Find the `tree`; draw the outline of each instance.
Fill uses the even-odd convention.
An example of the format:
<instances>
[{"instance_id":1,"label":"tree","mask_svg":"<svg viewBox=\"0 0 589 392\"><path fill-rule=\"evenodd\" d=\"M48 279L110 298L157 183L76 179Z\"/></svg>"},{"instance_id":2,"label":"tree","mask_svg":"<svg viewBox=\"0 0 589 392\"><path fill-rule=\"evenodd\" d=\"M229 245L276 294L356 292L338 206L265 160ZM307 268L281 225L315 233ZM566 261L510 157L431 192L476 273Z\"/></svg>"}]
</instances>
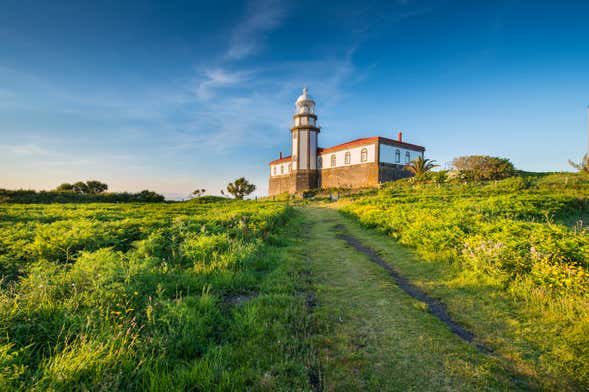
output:
<instances>
[{"instance_id":1,"label":"tree","mask_svg":"<svg viewBox=\"0 0 589 392\"><path fill-rule=\"evenodd\" d=\"M246 196L252 193L256 189L255 185L250 183L243 177L237 179L232 183L228 184L227 191L231 194L237 199L242 200Z\"/></svg>"},{"instance_id":2,"label":"tree","mask_svg":"<svg viewBox=\"0 0 589 392\"><path fill-rule=\"evenodd\" d=\"M61 183L56 189L56 191L63 192L72 192L73 190L73 185L69 183Z\"/></svg>"},{"instance_id":3,"label":"tree","mask_svg":"<svg viewBox=\"0 0 589 392\"><path fill-rule=\"evenodd\" d=\"M589 154L585 154L580 163L577 163L571 160L569 160L569 164L576 169L582 174L589 174Z\"/></svg>"},{"instance_id":4,"label":"tree","mask_svg":"<svg viewBox=\"0 0 589 392\"><path fill-rule=\"evenodd\" d=\"M139 193L135 195L137 201L146 202L161 202L165 201L165 197L164 196L152 191L146 190L144 190Z\"/></svg>"},{"instance_id":5,"label":"tree","mask_svg":"<svg viewBox=\"0 0 589 392\"><path fill-rule=\"evenodd\" d=\"M192 192L192 193L195 197L199 197L204 195L206 191L205 189L197 189Z\"/></svg>"},{"instance_id":6,"label":"tree","mask_svg":"<svg viewBox=\"0 0 589 392\"><path fill-rule=\"evenodd\" d=\"M107 190L108 190L108 185L99 181L94 180L90 180L86 182L87 189L87 193L94 194L102 193L103 192Z\"/></svg>"},{"instance_id":7,"label":"tree","mask_svg":"<svg viewBox=\"0 0 589 392\"><path fill-rule=\"evenodd\" d=\"M73 192L83 194L99 194L104 192L108 189L108 185L99 181L94 180L90 180L85 182L79 181L73 184L67 183L63 183L58 186L55 190L59 192Z\"/></svg>"},{"instance_id":8,"label":"tree","mask_svg":"<svg viewBox=\"0 0 589 392\"><path fill-rule=\"evenodd\" d=\"M452 163L453 167L458 171L461 178L465 180L477 181L496 180L506 178L515 175L515 169L513 165L508 159L489 156L482 156L474 155L472 156L466 156L455 158Z\"/></svg>"},{"instance_id":9,"label":"tree","mask_svg":"<svg viewBox=\"0 0 589 392\"><path fill-rule=\"evenodd\" d=\"M430 171L434 168L440 166L436 164L434 160L424 159L421 155L415 159L405 166L405 170L406 170L414 174L416 178L420 178L426 173Z\"/></svg>"},{"instance_id":10,"label":"tree","mask_svg":"<svg viewBox=\"0 0 589 392\"><path fill-rule=\"evenodd\" d=\"M86 183L82 181L75 182L77 183L72 184L73 189L72 190L77 193L85 194L88 193L88 187Z\"/></svg>"}]
</instances>

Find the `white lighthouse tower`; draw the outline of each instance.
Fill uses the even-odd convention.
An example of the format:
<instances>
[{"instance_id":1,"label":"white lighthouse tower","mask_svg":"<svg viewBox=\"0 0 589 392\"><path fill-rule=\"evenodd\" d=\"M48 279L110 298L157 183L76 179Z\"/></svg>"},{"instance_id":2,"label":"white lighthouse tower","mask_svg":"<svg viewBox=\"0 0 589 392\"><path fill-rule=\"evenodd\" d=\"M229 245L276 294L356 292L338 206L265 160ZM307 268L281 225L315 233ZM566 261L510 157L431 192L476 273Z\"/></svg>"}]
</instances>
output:
<instances>
[{"instance_id":1,"label":"white lighthouse tower","mask_svg":"<svg viewBox=\"0 0 589 392\"><path fill-rule=\"evenodd\" d=\"M294 125L291 129L292 139L292 167L293 173L291 187L291 191L296 192L316 188L318 180L317 167L317 158L318 134L321 130L317 125L317 116L315 113L315 102L309 94L307 88L304 88L302 94L298 98L295 105L295 113L293 117Z\"/></svg>"}]
</instances>

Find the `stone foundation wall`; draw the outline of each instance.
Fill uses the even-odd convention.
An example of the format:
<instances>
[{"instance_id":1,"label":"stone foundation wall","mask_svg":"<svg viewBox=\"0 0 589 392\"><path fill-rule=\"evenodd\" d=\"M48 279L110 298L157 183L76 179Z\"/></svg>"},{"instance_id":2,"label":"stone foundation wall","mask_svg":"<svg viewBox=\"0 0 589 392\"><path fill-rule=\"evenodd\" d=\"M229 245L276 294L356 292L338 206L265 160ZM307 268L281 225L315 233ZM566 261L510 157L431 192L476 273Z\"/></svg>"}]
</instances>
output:
<instances>
[{"instance_id":1,"label":"stone foundation wall","mask_svg":"<svg viewBox=\"0 0 589 392\"><path fill-rule=\"evenodd\" d=\"M300 170L295 173L270 177L269 184L269 195L272 196L287 192L291 194L311 189L320 188L345 187L349 188L372 187L378 186L379 183L392 181L413 176L410 172L403 170L404 166L384 163L377 164L373 162L363 164L332 168L325 168L318 172L313 170L309 171L302 171Z\"/></svg>"},{"instance_id":2,"label":"stone foundation wall","mask_svg":"<svg viewBox=\"0 0 589 392\"><path fill-rule=\"evenodd\" d=\"M291 184L290 193L294 193L317 188L318 184L318 174L316 170L299 170L292 174L292 180Z\"/></svg>"},{"instance_id":3,"label":"stone foundation wall","mask_svg":"<svg viewBox=\"0 0 589 392\"><path fill-rule=\"evenodd\" d=\"M342 187L356 188L377 186L379 181L379 175L378 164L374 162L370 163L332 168L325 168L321 170L319 178L319 185L321 188Z\"/></svg>"},{"instance_id":4,"label":"stone foundation wall","mask_svg":"<svg viewBox=\"0 0 589 392\"><path fill-rule=\"evenodd\" d=\"M275 176L271 176L269 182L269 190L268 192L270 196L276 195L287 192L290 192L291 184L291 177L290 173L285 175Z\"/></svg>"},{"instance_id":5,"label":"stone foundation wall","mask_svg":"<svg viewBox=\"0 0 589 392\"><path fill-rule=\"evenodd\" d=\"M403 165L399 165L384 163L380 163L379 178L379 182L386 182L393 181L405 178L411 177L412 175L411 173L405 170Z\"/></svg>"}]
</instances>

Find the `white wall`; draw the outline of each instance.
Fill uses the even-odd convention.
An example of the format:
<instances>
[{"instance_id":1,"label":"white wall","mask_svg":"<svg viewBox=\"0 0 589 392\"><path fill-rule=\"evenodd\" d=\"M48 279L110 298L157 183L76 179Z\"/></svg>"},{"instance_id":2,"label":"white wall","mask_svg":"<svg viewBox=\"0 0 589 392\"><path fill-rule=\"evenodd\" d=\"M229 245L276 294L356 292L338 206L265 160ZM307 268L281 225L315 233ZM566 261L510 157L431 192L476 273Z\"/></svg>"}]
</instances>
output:
<instances>
[{"instance_id":1,"label":"white wall","mask_svg":"<svg viewBox=\"0 0 589 392\"><path fill-rule=\"evenodd\" d=\"M317 132L311 132L310 137L310 169L314 171L317 167Z\"/></svg>"},{"instance_id":2,"label":"white wall","mask_svg":"<svg viewBox=\"0 0 589 392\"><path fill-rule=\"evenodd\" d=\"M327 169L332 168L331 163L331 156L334 155L336 156L336 167L340 167L359 164L366 163L375 162L376 156L376 144L370 144L357 147L330 152L324 153L320 155L322 159L322 169ZM361 152L365 147L368 152L367 161L361 163ZM350 152L350 164L345 164L345 158L346 152Z\"/></svg>"},{"instance_id":3,"label":"white wall","mask_svg":"<svg viewBox=\"0 0 589 392\"><path fill-rule=\"evenodd\" d=\"M380 143L380 162L385 163L389 163L405 165L408 161L406 159L406 152L410 153L409 161L413 160L420 156L424 156L422 151L416 151L404 148L387 145ZM396 161L395 156L397 150L401 151L400 152L400 161Z\"/></svg>"},{"instance_id":4,"label":"white wall","mask_svg":"<svg viewBox=\"0 0 589 392\"><path fill-rule=\"evenodd\" d=\"M291 163L291 161L286 161L283 163L274 164L270 165L270 174L272 177L277 176L290 174L289 167ZM274 174L274 169L276 169L276 174ZM281 172L281 166L283 170L282 174Z\"/></svg>"},{"instance_id":5,"label":"white wall","mask_svg":"<svg viewBox=\"0 0 589 392\"><path fill-rule=\"evenodd\" d=\"M291 157L299 156L298 155L298 136L299 132L297 131L293 131L291 137L292 135L292 148ZM293 167L294 170L296 170L296 167Z\"/></svg>"},{"instance_id":6,"label":"white wall","mask_svg":"<svg viewBox=\"0 0 589 392\"><path fill-rule=\"evenodd\" d=\"M297 133L299 133L299 143L300 145L298 159L299 164L298 165L298 169L306 169L307 167L307 163L308 157L307 153L308 145L308 131L306 130L301 130Z\"/></svg>"},{"instance_id":7,"label":"white wall","mask_svg":"<svg viewBox=\"0 0 589 392\"><path fill-rule=\"evenodd\" d=\"M365 163L376 162L376 144L370 144L321 154L316 158L321 157L323 161L321 167L317 167L317 159L313 159L313 155L311 152L311 169L327 169L331 168L331 156L336 155L336 167L340 167ZM410 153L410 161L424 155L423 152L388 145L380 143L380 162L405 165L406 163L406 152ZM307 136L307 131L303 130L296 132L298 138L293 138L293 154L298 156L299 164L299 168L305 168L307 156L306 152ZM270 174L274 177L274 167L276 167L276 176L281 175L281 165L284 171L282 175L286 175L290 173L288 169L289 162L275 164L270 166ZM316 151L317 147L317 133L311 131L310 145L311 151ZM361 162L361 152L365 147L368 151L367 162ZM345 156L346 152L350 152L350 165L345 164ZM395 151L400 150L400 162L395 162ZM296 147L300 144L301 148L299 152ZM293 164L292 170L295 169ZM297 155L300 151L300 156Z\"/></svg>"}]
</instances>

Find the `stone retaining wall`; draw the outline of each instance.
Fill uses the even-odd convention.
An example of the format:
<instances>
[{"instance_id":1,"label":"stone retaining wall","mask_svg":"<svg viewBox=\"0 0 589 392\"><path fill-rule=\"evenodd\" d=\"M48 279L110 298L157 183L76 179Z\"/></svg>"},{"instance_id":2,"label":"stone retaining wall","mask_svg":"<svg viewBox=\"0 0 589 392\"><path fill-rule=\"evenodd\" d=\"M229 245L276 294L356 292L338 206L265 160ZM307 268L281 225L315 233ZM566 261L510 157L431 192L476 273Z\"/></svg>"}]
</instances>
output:
<instances>
[{"instance_id":1,"label":"stone retaining wall","mask_svg":"<svg viewBox=\"0 0 589 392\"><path fill-rule=\"evenodd\" d=\"M379 179L378 164L374 162L368 163L332 168L325 168L321 170L319 178L319 184L321 188L342 187L355 188L377 186Z\"/></svg>"},{"instance_id":2,"label":"stone retaining wall","mask_svg":"<svg viewBox=\"0 0 589 392\"><path fill-rule=\"evenodd\" d=\"M317 188L325 188L344 187L349 188L376 187L380 183L411 177L411 173L405 170L403 165L370 162L362 164L331 168L325 168L319 171L302 171L300 170L295 173L277 176L271 176L269 184L269 195L271 196L287 192L294 193Z\"/></svg>"}]
</instances>

